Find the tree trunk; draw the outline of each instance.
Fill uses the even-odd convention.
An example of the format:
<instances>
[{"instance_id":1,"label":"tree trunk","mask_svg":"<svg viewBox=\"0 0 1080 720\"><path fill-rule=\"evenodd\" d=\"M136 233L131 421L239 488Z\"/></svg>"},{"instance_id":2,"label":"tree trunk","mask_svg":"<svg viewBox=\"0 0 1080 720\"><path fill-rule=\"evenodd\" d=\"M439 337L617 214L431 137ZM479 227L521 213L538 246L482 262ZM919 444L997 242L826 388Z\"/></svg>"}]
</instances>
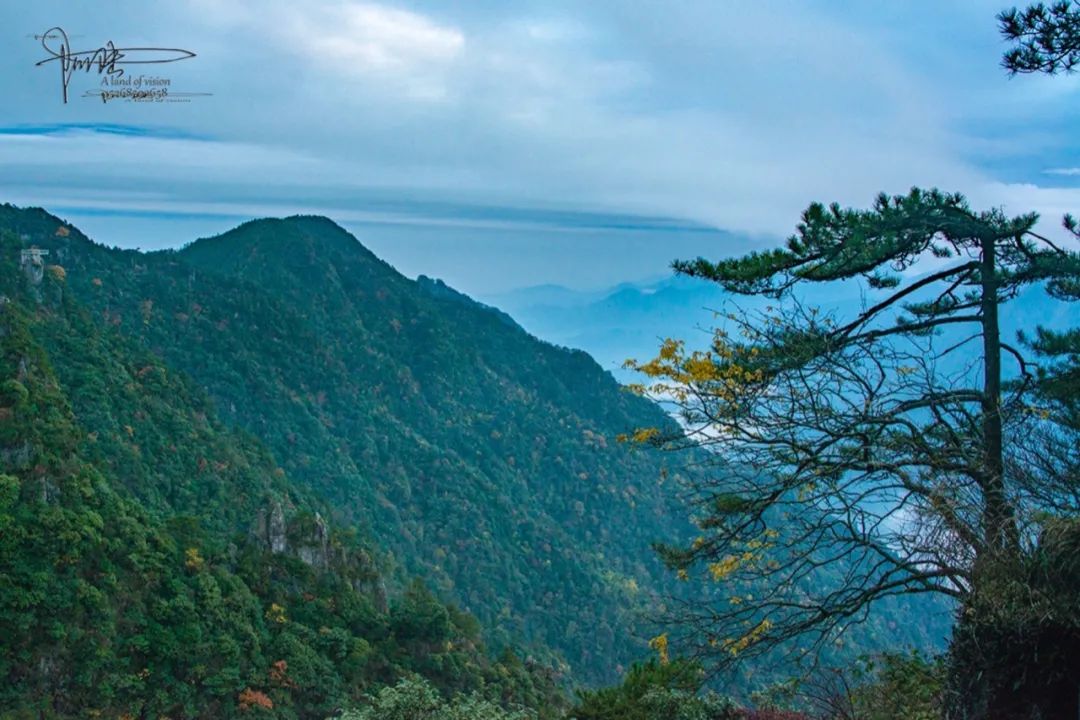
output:
<instances>
[{"instance_id":1,"label":"tree trunk","mask_svg":"<svg viewBox=\"0 0 1080 720\"><path fill-rule=\"evenodd\" d=\"M982 244L981 274L981 301L984 377L982 408L983 462L982 475L984 535L987 549L993 554L1012 549L1016 538L1012 512L1005 493L1001 407L1001 347L998 308L996 265L996 238L985 238Z\"/></svg>"}]
</instances>

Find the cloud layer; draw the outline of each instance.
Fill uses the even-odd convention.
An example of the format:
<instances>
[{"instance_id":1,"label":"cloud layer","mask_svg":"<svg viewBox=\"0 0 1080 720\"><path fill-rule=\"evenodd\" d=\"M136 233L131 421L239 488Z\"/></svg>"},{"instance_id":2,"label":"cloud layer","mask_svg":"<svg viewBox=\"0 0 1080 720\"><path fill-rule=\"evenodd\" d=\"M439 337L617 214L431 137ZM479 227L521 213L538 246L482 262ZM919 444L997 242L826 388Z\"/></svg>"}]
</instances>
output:
<instances>
[{"instance_id":1,"label":"cloud layer","mask_svg":"<svg viewBox=\"0 0 1080 720\"><path fill-rule=\"evenodd\" d=\"M976 205L1000 205L1013 212L1042 210L1052 226L1061 211L1080 208L1079 149L1073 137L1077 82L1070 78L1005 78L991 2L866 9L811 2L633 4L618 2L428 3L390 4L328 0L299 3L276 0L118 0L103 8L48 0L13 11L0 90L10 101L0 105L0 193L4 200L95 211L162 212L223 217L308 210L368 219L396 197L395 223L436 201L459 207L524 207L674 217L756 236L785 235L812 199L866 205L879 190L902 192L914 184L966 191ZM61 105L54 70L32 66L43 54L29 35L62 25L76 44L163 45L191 48L199 57L167 67L175 88L214 93L184 105L103 104L76 97L96 78L76 75L72 103ZM575 260L592 263L613 247L597 239Z\"/></svg>"}]
</instances>

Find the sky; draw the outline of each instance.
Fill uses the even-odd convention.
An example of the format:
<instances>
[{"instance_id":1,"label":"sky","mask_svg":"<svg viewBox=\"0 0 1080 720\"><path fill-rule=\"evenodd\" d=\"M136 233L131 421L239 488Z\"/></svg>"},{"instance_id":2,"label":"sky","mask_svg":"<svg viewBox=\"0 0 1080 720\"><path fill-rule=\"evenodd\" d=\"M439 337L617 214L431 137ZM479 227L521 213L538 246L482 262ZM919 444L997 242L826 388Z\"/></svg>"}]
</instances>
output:
<instances>
[{"instance_id":1,"label":"sky","mask_svg":"<svg viewBox=\"0 0 1080 720\"><path fill-rule=\"evenodd\" d=\"M552 282L584 290L663 274L674 258L730 255L777 243L794 229L800 212L813 200L867 207L878 192L901 193L915 185L964 192L975 207L1043 213L1045 232L1056 233L1062 213L1080 210L1079 78L1006 75L999 65L1003 48L994 17L1007 3L978 0L916 0L900 3L747 0L654 2L464 1L388 3L347 0L36 0L35 4L0 0L0 202L46 207L106 244L147 249L176 246L260 216L318 213L332 217L407 275L429 274L475 296ZM97 68L73 73L65 105L60 65L34 36L62 27L74 51L93 50L111 41L119 48L174 48L196 53L184 61L123 67L129 77L164 77L172 102L102 102Z\"/></svg>"}]
</instances>

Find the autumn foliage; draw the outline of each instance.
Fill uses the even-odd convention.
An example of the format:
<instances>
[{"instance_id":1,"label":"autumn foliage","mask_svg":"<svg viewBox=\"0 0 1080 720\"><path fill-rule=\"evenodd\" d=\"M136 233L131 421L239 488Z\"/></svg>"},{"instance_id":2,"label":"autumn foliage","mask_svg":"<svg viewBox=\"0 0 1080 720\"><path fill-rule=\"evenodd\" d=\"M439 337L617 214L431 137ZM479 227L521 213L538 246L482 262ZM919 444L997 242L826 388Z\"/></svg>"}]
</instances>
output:
<instances>
[{"instance_id":1,"label":"autumn foliage","mask_svg":"<svg viewBox=\"0 0 1080 720\"><path fill-rule=\"evenodd\" d=\"M254 708L259 708L268 710L273 709L274 705L272 700L264 693L249 687L242 691L238 696L238 706L241 711L248 711Z\"/></svg>"}]
</instances>

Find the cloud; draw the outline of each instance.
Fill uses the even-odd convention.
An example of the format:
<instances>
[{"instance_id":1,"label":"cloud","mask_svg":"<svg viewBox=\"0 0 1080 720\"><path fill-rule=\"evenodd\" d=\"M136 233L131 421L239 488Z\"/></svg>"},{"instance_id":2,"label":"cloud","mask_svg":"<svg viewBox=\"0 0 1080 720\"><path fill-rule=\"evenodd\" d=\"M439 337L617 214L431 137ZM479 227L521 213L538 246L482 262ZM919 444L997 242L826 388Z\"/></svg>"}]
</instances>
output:
<instances>
[{"instance_id":1,"label":"cloud","mask_svg":"<svg viewBox=\"0 0 1080 720\"><path fill-rule=\"evenodd\" d=\"M422 14L366 3L347 3L323 8L291 8L279 22L290 47L326 72L399 88L406 96L416 99L438 99L446 96L445 77L466 49L465 35L458 28L439 24Z\"/></svg>"},{"instance_id":2,"label":"cloud","mask_svg":"<svg viewBox=\"0 0 1080 720\"><path fill-rule=\"evenodd\" d=\"M256 43L239 46L242 51L266 63L262 74L301 84L315 100L331 99L348 105L359 96L375 92L383 102L389 99L420 101L441 100L447 93L447 77L468 49L464 30L427 14L390 5L350 0L314 0L300 4L284 0L234 0L226 4L213 0L188 0L192 17L210 37L226 30L242 38L257 38ZM290 96L289 87L272 86L285 97ZM329 85L335 89L330 93L324 92Z\"/></svg>"},{"instance_id":3,"label":"cloud","mask_svg":"<svg viewBox=\"0 0 1080 720\"><path fill-rule=\"evenodd\" d=\"M262 0L116 0L117 11L106 15L62 0L43 0L16 13L19 36L51 26L57 16L86 42L167 43L190 47L199 57L170 69L185 88L215 93L186 105L165 107L58 102L54 76L32 72L38 49L29 41L13 40L13 57L29 70L0 76L0 92L11 101L0 107L0 194L66 203L93 202L114 210L137 199L140 211L236 212L311 209L364 215L375 198L424 198L464 206L532 207L675 217L773 239L790 233L807 203L819 200L866 207L878 191L901 193L916 185L968 192L974 206L1005 206L1017 213L1037 208L1051 226L1065 209L1080 209L1080 198L1066 184L1079 153L1068 118L1078 110L1076 83L1064 78L1006 78L997 66L1000 50L991 7L946 2L932 12L897 3L875 11L802 2L633 4L613 0L444 3ZM596 266L613 247L581 243L574 261ZM433 266L460 250L424 247Z\"/></svg>"},{"instance_id":4,"label":"cloud","mask_svg":"<svg viewBox=\"0 0 1080 720\"><path fill-rule=\"evenodd\" d=\"M199 139L198 136L173 128L156 128L113 123L49 123L47 124L24 124L8 126L0 126L0 136L61 136L82 133L95 133L128 137L146 137Z\"/></svg>"},{"instance_id":5,"label":"cloud","mask_svg":"<svg viewBox=\"0 0 1080 720\"><path fill-rule=\"evenodd\" d=\"M975 207L998 207L1011 216L1035 212L1040 216L1038 230L1074 251L1080 251L1076 238L1062 228L1061 222L1064 215L1080 213L1080 188L1041 187L1031 183L1006 183L990 181L974 189L969 195Z\"/></svg>"}]
</instances>

